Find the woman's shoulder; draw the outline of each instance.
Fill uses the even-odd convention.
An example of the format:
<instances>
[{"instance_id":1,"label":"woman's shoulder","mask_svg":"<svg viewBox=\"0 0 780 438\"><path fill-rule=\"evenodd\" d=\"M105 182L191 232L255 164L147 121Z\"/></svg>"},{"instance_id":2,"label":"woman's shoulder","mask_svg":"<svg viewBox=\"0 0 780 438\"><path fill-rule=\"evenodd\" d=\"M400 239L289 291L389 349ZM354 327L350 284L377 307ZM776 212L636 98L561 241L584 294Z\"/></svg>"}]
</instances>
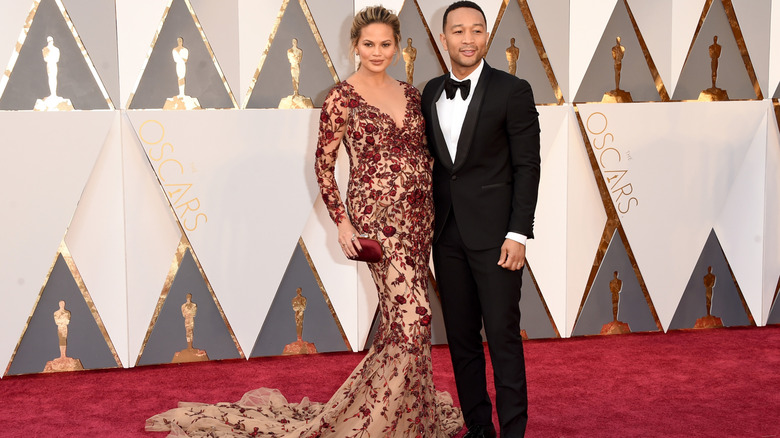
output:
<instances>
[{"instance_id":1,"label":"woman's shoulder","mask_svg":"<svg viewBox=\"0 0 780 438\"><path fill-rule=\"evenodd\" d=\"M328 102L342 102L346 101L351 98L354 92L352 85L345 80L337 83L331 88L326 96L325 100Z\"/></svg>"}]
</instances>

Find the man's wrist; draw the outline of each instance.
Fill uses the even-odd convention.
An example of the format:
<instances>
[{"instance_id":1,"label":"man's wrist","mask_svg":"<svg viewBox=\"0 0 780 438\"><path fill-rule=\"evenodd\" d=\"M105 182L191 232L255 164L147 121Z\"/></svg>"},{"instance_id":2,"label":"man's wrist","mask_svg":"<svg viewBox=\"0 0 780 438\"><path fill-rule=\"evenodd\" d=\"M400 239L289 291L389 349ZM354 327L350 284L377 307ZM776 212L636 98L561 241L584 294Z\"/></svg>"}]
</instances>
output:
<instances>
[{"instance_id":1,"label":"man's wrist","mask_svg":"<svg viewBox=\"0 0 780 438\"><path fill-rule=\"evenodd\" d=\"M526 245L527 240L527 236L524 235L519 233L513 232L508 232L505 237L506 238L514 241L519 243L523 245Z\"/></svg>"}]
</instances>

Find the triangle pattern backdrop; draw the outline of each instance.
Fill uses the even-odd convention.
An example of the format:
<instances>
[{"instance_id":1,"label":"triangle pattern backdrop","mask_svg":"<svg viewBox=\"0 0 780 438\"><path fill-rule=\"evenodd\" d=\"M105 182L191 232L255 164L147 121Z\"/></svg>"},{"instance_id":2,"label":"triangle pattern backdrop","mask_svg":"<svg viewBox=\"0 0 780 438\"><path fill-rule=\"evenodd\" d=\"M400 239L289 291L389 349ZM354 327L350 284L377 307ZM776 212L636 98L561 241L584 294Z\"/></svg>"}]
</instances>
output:
<instances>
[{"instance_id":1,"label":"triangle pattern backdrop","mask_svg":"<svg viewBox=\"0 0 780 438\"><path fill-rule=\"evenodd\" d=\"M520 329L525 330L529 339L548 338L558 338L560 335L547 307L547 305L533 277L530 265L527 263L523 272L521 295L520 304L521 316Z\"/></svg>"},{"instance_id":2,"label":"triangle pattern backdrop","mask_svg":"<svg viewBox=\"0 0 780 438\"><path fill-rule=\"evenodd\" d=\"M491 33L491 39L486 59L492 67L509 72L508 50L512 39L514 39L514 46L520 51L516 63L516 76L528 81L533 90L535 102L539 104L554 104L559 102L545 68L549 68L551 76L553 74L549 62L543 65L530 26L536 27L533 21L527 23L519 2L524 2L524 9L528 8L525 0L509 0L503 13L497 20L494 29ZM538 45L542 41L538 39ZM560 89L556 92L560 95Z\"/></svg>"},{"instance_id":3,"label":"triangle pattern backdrop","mask_svg":"<svg viewBox=\"0 0 780 438\"><path fill-rule=\"evenodd\" d=\"M297 287L302 289L301 295L307 300L303 314L302 340L314 344L317 352L351 351L336 314L330 303L326 292L321 288L317 276L299 243L293 252L289 264L259 333L250 357L265 356L273 356L282 354L286 346L297 340L296 315L291 301L296 297Z\"/></svg>"},{"instance_id":4,"label":"triangle pattern backdrop","mask_svg":"<svg viewBox=\"0 0 780 438\"><path fill-rule=\"evenodd\" d=\"M408 39L412 38L412 47L417 50L413 64L413 85L422 91L429 80L442 75L446 70L446 66L436 46L432 39L428 24L420 11L416 0L406 0L399 12L399 19L401 23L401 41L399 49L399 62L389 65L388 72L398 80L408 82L407 71L407 64L402 53L408 49Z\"/></svg>"},{"instance_id":5,"label":"triangle pattern backdrop","mask_svg":"<svg viewBox=\"0 0 780 438\"><path fill-rule=\"evenodd\" d=\"M96 369L121 367L121 363L107 334L86 289L82 291L76 278L80 277L77 270L72 271L66 260L67 249L58 252L53 266L25 328L13 357L7 368L6 375L13 375L43 372L48 362L60 356L58 327L54 319L54 312L59 310L59 301L65 301L64 307L70 314L66 337L67 341L66 353L68 357L80 360L84 369Z\"/></svg>"},{"instance_id":6,"label":"triangle pattern backdrop","mask_svg":"<svg viewBox=\"0 0 780 438\"><path fill-rule=\"evenodd\" d=\"M178 264L173 266L166 284L170 288L163 290L142 350L138 358L137 365L171 363L175 353L187 348L185 321L182 310L182 305L187 302L187 295L192 294L191 301L197 305L197 311L194 322L193 348L204 350L210 360L243 358L243 354L239 349L229 325L189 246L182 241L177 254Z\"/></svg>"},{"instance_id":7,"label":"triangle pattern backdrop","mask_svg":"<svg viewBox=\"0 0 780 438\"><path fill-rule=\"evenodd\" d=\"M654 78L645 56L643 46L640 42L641 34L635 29L630 17L630 13L624 0L618 0L612 14L581 83L574 101L579 102L600 102L605 92L616 89L616 79L615 62L612 55L612 49L617 43L616 38L620 36L620 43L625 49L620 70L619 88L630 93L633 101L657 101L661 100Z\"/></svg>"},{"instance_id":8,"label":"triangle pattern backdrop","mask_svg":"<svg viewBox=\"0 0 780 438\"><path fill-rule=\"evenodd\" d=\"M185 84L185 94L198 100L202 108L228 109L237 108L235 100L191 5L188 0L171 0L170 6L166 10L159 29L154 38L146 64L128 104L128 109L162 109L167 99L179 95L177 65L171 53L178 44L178 38L183 38L183 46L190 52L186 63Z\"/></svg>"},{"instance_id":9,"label":"triangle pattern backdrop","mask_svg":"<svg viewBox=\"0 0 780 438\"><path fill-rule=\"evenodd\" d=\"M710 47L713 43L714 37L717 36L717 42L721 47L721 53L718 59L716 86L721 89L726 90L730 99L756 99L757 95L741 53L722 0L712 0L710 8L703 23L692 44L672 97L673 100L696 100L700 92L712 86L712 60L710 56Z\"/></svg>"},{"instance_id":10,"label":"triangle pattern backdrop","mask_svg":"<svg viewBox=\"0 0 780 438\"><path fill-rule=\"evenodd\" d=\"M730 269L714 229L709 236L672 320L668 329L676 329L693 328L698 318L704 317L707 313L706 304L706 296L705 277L710 271L715 277L715 282L713 287L711 315L721 318L724 326L738 326L753 325L751 316L746 311L744 300L737 284L733 280Z\"/></svg>"},{"instance_id":11,"label":"triangle pattern backdrop","mask_svg":"<svg viewBox=\"0 0 780 438\"><path fill-rule=\"evenodd\" d=\"M42 51L47 45L47 37L52 37L54 46L59 50L59 60L53 63L57 71L52 73L56 80L56 94L71 101L75 110L113 109L113 105L107 95L103 85L87 53L60 0L39 0L34 3L31 12L5 74L0 81L0 110L33 110L37 100L50 95L50 84L47 63L44 59Z\"/></svg>"},{"instance_id":12,"label":"triangle pattern backdrop","mask_svg":"<svg viewBox=\"0 0 780 438\"><path fill-rule=\"evenodd\" d=\"M652 303L647 300L635 275L633 267L619 233L616 231L613 235L596 277L586 296L572 333L573 336L590 335L599 334L603 326L613 320L613 305L610 284L615 278L615 271L618 278L622 282L622 286L619 290L618 320L628 324L632 332L656 331L660 329L656 324L651 309Z\"/></svg>"},{"instance_id":13,"label":"triangle pattern backdrop","mask_svg":"<svg viewBox=\"0 0 780 438\"><path fill-rule=\"evenodd\" d=\"M431 341L432 345L436 345L447 344L446 330L444 324L441 306L441 302L433 274L429 271L429 279L427 295L428 295L432 318L431 325ZM378 331L379 325L381 318L381 309L378 305L370 330L363 348L365 350L370 348Z\"/></svg>"},{"instance_id":14,"label":"triangle pattern backdrop","mask_svg":"<svg viewBox=\"0 0 780 438\"><path fill-rule=\"evenodd\" d=\"M298 48L302 50L302 58L300 62L299 85L300 95L310 98L315 107L321 107L328 92L339 80L305 0L283 0L279 21L269 39L268 45L262 56L246 99L245 108L277 108L282 99L293 94L291 65L288 59L288 50L292 48L294 38L297 42Z\"/></svg>"}]
</instances>

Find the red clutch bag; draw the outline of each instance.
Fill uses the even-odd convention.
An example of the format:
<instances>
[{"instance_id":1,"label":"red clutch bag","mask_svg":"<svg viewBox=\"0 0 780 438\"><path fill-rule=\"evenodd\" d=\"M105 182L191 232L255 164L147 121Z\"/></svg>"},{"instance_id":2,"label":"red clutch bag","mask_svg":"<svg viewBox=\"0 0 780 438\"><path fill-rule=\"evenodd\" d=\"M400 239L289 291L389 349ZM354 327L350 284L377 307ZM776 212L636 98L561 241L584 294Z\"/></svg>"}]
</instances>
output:
<instances>
[{"instance_id":1,"label":"red clutch bag","mask_svg":"<svg viewBox=\"0 0 780 438\"><path fill-rule=\"evenodd\" d=\"M353 259L353 260L371 263L379 262L382 258L382 249L380 243L376 240L365 237L359 237L357 238L363 250L357 250L357 257Z\"/></svg>"}]
</instances>

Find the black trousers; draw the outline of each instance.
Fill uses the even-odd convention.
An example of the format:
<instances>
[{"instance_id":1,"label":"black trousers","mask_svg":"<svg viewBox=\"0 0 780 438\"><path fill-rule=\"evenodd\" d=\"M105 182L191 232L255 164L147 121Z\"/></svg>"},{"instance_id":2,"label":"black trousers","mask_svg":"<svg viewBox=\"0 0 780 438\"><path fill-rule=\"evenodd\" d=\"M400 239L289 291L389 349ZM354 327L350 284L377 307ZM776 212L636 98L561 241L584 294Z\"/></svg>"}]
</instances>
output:
<instances>
[{"instance_id":1,"label":"black trousers","mask_svg":"<svg viewBox=\"0 0 780 438\"><path fill-rule=\"evenodd\" d=\"M497 410L502 438L524 437L527 420L527 390L521 333L519 304L523 271L509 271L499 266L500 247L481 251L470 250L464 246L455 216L451 212L433 248L433 258L441 299L443 314L459 399L467 426L481 425L492 430L492 406L487 392L486 365L481 333L483 322L494 373Z\"/></svg>"}]
</instances>

